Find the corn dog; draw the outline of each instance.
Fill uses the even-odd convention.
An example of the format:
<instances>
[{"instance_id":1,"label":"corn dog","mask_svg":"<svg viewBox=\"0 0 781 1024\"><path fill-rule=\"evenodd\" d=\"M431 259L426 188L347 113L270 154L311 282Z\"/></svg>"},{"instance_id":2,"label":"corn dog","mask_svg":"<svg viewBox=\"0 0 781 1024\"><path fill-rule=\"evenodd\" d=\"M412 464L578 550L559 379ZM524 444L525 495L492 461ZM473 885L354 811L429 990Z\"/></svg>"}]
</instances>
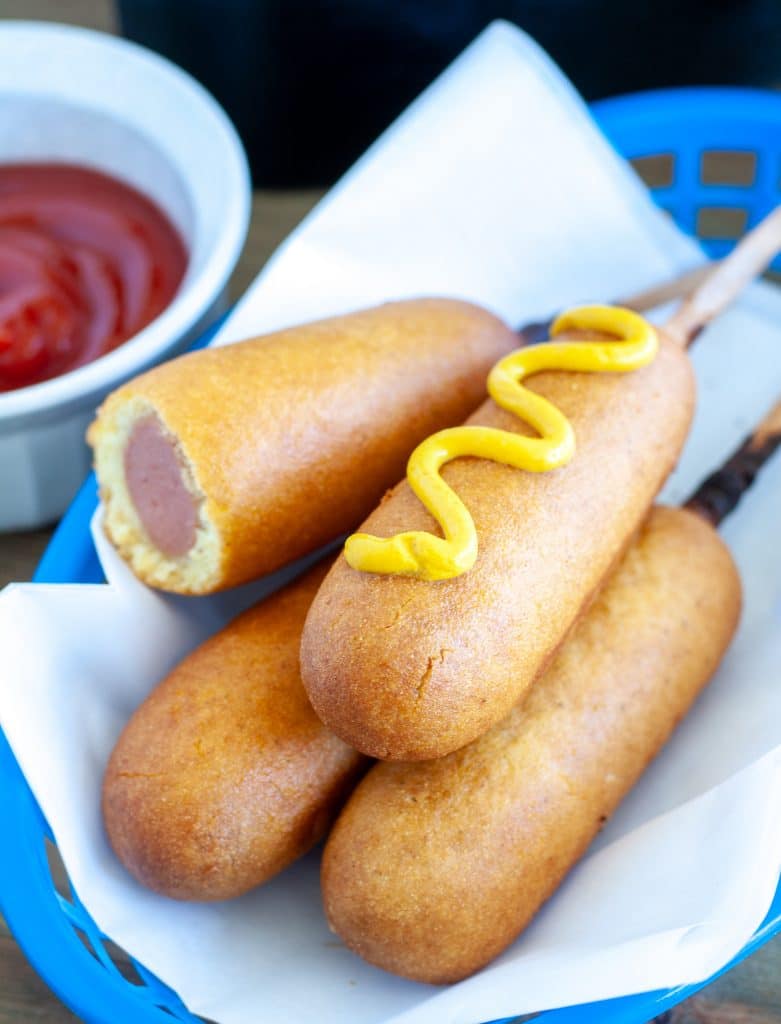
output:
<instances>
[{"instance_id":1,"label":"corn dog","mask_svg":"<svg viewBox=\"0 0 781 1024\"><path fill-rule=\"evenodd\" d=\"M567 417L577 439L577 456L566 466L551 472L527 473L489 459L461 458L444 466L440 477L470 512L480 552L469 571L450 579L378 574L373 548L365 561L373 571L356 571L343 555L335 563L312 604L302 636L302 679L317 714L338 736L365 753L382 759L411 761L441 757L472 741L505 716L546 665L638 528L660 486L674 466L688 430L694 400L693 377L683 349L774 253L781 240L781 215L778 210L718 267L660 333L659 353L652 363L627 375L540 372L527 387ZM434 536L438 524L404 480L384 500L349 544L379 548L384 541L398 546L391 552L411 573L420 535ZM533 435L526 424L489 399L467 422L467 426L524 437Z\"/></svg>"},{"instance_id":2,"label":"corn dog","mask_svg":"<svg viewBox=\"0 0 781 1024\"><path fill-rule=\"evenodd\" d=\"M507 714L549 659L639 525L652 500L676 462L689 427L694 404L694 381L686 355L663 337L655 362L628 376L547 373L534 377L528 388L547 399L569 419L577 439L577 455L567 467L547 473L528 473L488 460L462 459L447 465L441 475L470 511L479 541L479 557L469 573L439 582L355 571L341 555L326 578L309 611L302 639L302 679L318 716L341 738L374 758L410 761L441 757L476 738ZM409 530L432 531L437 525L403 480L366 521L360 532L385 538ZM523 423L488 400L466 423L532 436Z\"/></svg>"},{"instance_id":3,"label":"corn dog","mask_svg":"<svg viewBox=\"0 0 781 1024\"><path fill-rule=\"evenodd\" d=\"M513 331L487 311L462 301L434 299L395 303L286 330L235 345L188 354L141 375L108 396L88 432L104 507L106 533L136 574L154 587L185 593L209 593L259 577L315 549L357 524L401 473L410 450L431 431L459 421L479 403L490 364L519 343Z\"/></svg>"},{"instance_id":4,"label":"corn dog","mask_svg":"<svg viewBox=\"0 0 781 1024\"><path fill-rule=\"evenodd\" d=\"M191 900L221 900L237 896L264 882L310 848L321 837L365 764L364 759L327 731L319 722L306 699L298 672L298 648L305 613L326 568L321 566L244 614L193 652L160 684L135 712L112 753L104 778L102 808L107 835L119 859L141 883L168 897Z\"/></svg>"}]
</instances>

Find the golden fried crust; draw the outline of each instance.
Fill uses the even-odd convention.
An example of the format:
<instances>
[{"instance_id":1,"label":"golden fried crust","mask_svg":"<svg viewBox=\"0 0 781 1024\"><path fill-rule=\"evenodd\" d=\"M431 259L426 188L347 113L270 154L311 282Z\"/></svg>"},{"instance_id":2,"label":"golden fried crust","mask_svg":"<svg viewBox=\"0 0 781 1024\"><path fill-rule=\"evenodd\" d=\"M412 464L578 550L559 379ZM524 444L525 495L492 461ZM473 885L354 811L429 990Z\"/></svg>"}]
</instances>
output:
<instances>
[{"instance_id":1,"label":"golden fried crust","mask_svg":"<svg viewBox=\"0 0 781 1024\"><path fill-rule=\"evenodd\" d=\"M134 713L111 756L103 786L103 815L109 839L120 860L139 881L158 892L177 899L216 900L234 897L264 882L309 849L321 837L359 773L365 760L324 729L309 705L299 678L298 649L305 612L326 569L318 567L302 579L244 614L205 643L175 668Z\"/></svg>"},{"instance_id":2,"label":"golden fried crust","mask_svg":"<svg viewBox=\"0 0 781 1024\"><path fill-rule=\"evenodd\" d=\"M415 764L381 764L374 767L355 791L332 831L323 859L322 882L325 907L331 927L351 948L375 965L422 982L457 982L485 965L514 940L557 886L666 740L717 666L733 634L740 611L740 581L728 551L712 528L688 511L659 508L653 511L638 540L526 699L506 719L473 744L441 760Z\"/></svg>"},{"instance_id":3,"label":"golden fried crust","mask_svg":"<svg viewBox=\"0 0 781 1024\"><path fill-rule=\"evenodd\" d=\"M358 524L404 472L406 460L417 443L436 430L462 421L484 398L486 376L492 364L519 344L517 334L489 312L468 303L447 299L426 299L398 302L286 330L239 344L189 354L143 374L110 395L87 434L94 453L108 534L137 574L151 585L186 593L208 593L256 578L311 551ZM144 535L121 481L121 448L134 420L153 412L175 442L200 506L202 540L193 563L165 558Z\"/></svg>"},{"instance_id":4,"label":"golden fried crust","mask_svg":"<svg viewBox=\"0 0 781 1024\"><path fill-rule=\"evenodd\" d=\"M503 717L544 667L645 516L650 503L677 460L691 420L694 397L693 373L686 355L665 339L652 365L630 374L544 373L531 379L528 386L551 400L570 418L578 449L570 465L548 473L529 473L485 460L460 459L445 467L443 475L473 514L480 546L476 567L456 579L437 582L357 572L341 556L334 565L310 608L302 640L302 677L316 712L337 735L363 752L384 759L412 761L440 757L472 741ZM360 529L382 537L414 529L438 530L405 481L398 485ZM521 421L488 401L467 421L528 434Z\"/></svg>"}]
</instances>

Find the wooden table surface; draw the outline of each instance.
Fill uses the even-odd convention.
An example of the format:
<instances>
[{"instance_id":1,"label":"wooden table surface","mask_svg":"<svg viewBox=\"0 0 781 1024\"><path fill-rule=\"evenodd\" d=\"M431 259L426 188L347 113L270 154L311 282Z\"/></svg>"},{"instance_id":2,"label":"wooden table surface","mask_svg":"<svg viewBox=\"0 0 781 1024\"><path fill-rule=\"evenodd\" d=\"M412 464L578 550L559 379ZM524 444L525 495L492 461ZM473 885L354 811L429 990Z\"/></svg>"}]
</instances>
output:
<instances>
[{"instance_id":1,"label":"wooden table surface","mask_svg":"<svg viewBox=\"0 0 781 1024\"><path fill-rule=\"evenodd\" d=\"M665 1024L781 1024L781 938L766 945L753 956L712 984L699 996L664 1016ZM0 1024L63 1024L77 1019L54 997L28 964L0 919ZM254 199L251 228L245 248L231 283L233 297L241 295L271 253L320 196L317 191L301 192L257 192ZM110 0L0 0L0 18L41 18L80 24L112 32L116 27L114 8ZM0 536L0 588L10 581L29 579L51 535L50 529Z\"/></svg>"}]
</instances>

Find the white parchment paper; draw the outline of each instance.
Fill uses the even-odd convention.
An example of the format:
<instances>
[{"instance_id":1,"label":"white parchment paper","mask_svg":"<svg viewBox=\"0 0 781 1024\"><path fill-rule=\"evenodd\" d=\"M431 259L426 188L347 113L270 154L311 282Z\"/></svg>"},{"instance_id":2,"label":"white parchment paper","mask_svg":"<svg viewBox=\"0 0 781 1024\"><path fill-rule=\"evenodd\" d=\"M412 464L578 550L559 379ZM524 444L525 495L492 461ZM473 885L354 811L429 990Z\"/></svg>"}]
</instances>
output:
<instances>
[{"instance_id":1,"label":"white parchment paper","mask_svg":"<svg viewBox=\"0 0 781 1024\"><path fill-rule=\"evenodd\" d=\"M76 889L102 930L176 989L192 1011L226 1024L273 1022L462 1024L704 979L737 952L760 922L775 891L781 860L781 556L779 533L781 459L776 458L723 529L746 582L746 606L738 638L709 689L580 865L522 938L491 967L461 984L440 989L402 981L364 964L329 934L321 911L316 851L251 896L220 906L181 905L153 895L134 884L112 856L101 829L98 788L110 749L132 710L181 655L281 577L217 598L184 600L152 593L134 579L95 529L109 585L11 586L0 596L0 722L54 832ZM443 293L483 302L516 324L540 317L572 301L618 298L700 261L699 251L653 208L642 188L600 136L570 84L522 32L499 23L488 30L398 121L282 247L224 326L219 343L316 316L406 295ZM742 303L703 335L694 353L701 397L694 432L665 496L677 502L731 450L781 391L781 296L767 286L756 286Z\"/></svg>"}]
</instances>

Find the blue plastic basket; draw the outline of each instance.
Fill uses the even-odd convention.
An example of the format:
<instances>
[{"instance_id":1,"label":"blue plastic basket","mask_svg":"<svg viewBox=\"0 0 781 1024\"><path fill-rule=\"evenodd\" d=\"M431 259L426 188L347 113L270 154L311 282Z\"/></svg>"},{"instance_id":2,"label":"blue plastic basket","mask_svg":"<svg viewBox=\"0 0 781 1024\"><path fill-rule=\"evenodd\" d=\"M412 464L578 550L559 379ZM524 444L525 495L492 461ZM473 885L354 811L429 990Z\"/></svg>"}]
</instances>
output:
<instances>
[{"instance_id":1,"label":"blue plastic basket","mask_svg":"<svg viewBox=\"0 0 781 1024\"><path fill-rule=\"evenodd\" d=\"M658 91L604 101L593 106L596 119L618 150L628 158L672 157L661 162L671 166L670 182L653 190L656 198L686 231L695 235L701 211L727 208L745 214L745 226L751 227L778 202L781 177L781 95L753 90L710 88ZM0 910L31 963L59 997L88 1024L170 1024L171 1020L198 1022L175 993L133 960L134 971L116 965L101 933L73 891L64 896L56 891L47 859L46 840L53 842L52 834L6 742L0 732L0 818L5 824L0 850ZM55 534L37 570L38 582L99 582L103 578L87 526L96 505L95 482L89 478ZM540 1024L636 1024L648 1020L703 987L697 985L542 1013L535 1019ZM702 182L703 154L713 151L741 151L756 155L753 180L742 185ZM770 911L756 935L724 971L781 930L781 886ZM703 241L710 256L721 256L734 244L735 238L714 238ZM207 343L216 326L199 343Z\"/></svg>"}]
</instances>

